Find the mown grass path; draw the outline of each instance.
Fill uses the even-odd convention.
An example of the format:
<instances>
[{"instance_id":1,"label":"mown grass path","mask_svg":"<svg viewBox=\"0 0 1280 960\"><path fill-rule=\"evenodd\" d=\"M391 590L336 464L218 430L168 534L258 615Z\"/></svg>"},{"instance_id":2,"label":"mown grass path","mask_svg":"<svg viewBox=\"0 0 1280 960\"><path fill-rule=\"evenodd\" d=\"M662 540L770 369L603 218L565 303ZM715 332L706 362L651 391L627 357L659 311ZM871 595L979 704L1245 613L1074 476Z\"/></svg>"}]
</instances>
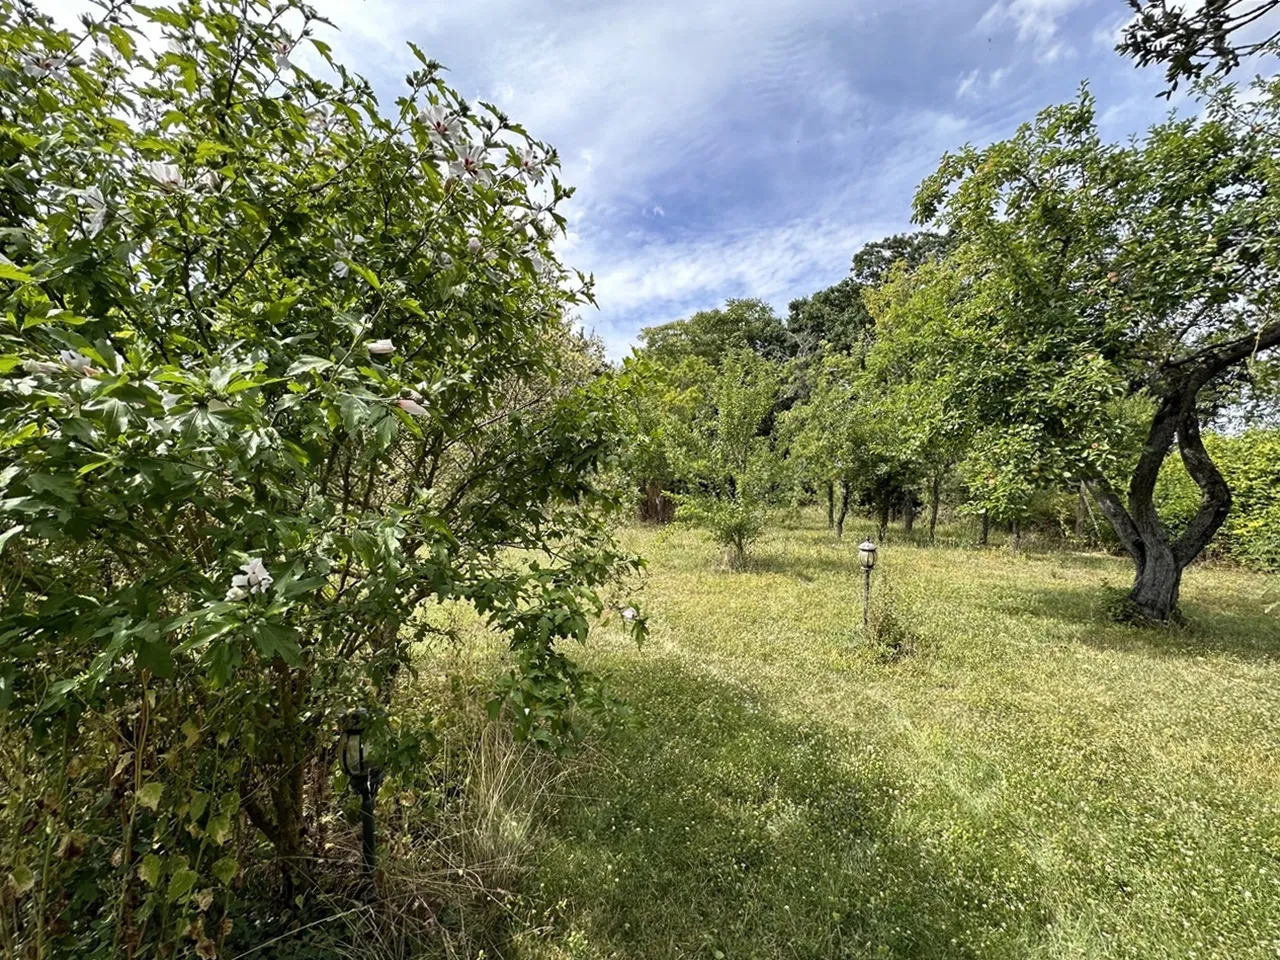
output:
<instances>
[{"instance_id":1,"label":"mown grass path","mask_svg":"<svg viewBox=\"0 0 1280 960\"><path fill-rule=\"evenodd\" d=\"M1002 550L929 549L891 542L882 550L876 585L917 635L913 653L895 658L868 648L860 634L854 539L837 545L814 518L773 532L759 544L753 569L735 574L716 571L714 550L696 533L636 529L628 538L651 561L646 595L653 636L641 651L603 630L584 660L608 674L637 712L637 724L584 757L540 844L543 855L530 890L543 931L521 937L521 954L542 957L714 958L841 957L1276 957L1280 952L1280 617L1264 612L1267 578L1220 568L1192 569L1183 588L1189 627L1172 632L1116 626L1105 619L1103 582L1124 585L1128 566L1110 557L1056 553L1015 557Z\"/></svg>"}]
</instances>

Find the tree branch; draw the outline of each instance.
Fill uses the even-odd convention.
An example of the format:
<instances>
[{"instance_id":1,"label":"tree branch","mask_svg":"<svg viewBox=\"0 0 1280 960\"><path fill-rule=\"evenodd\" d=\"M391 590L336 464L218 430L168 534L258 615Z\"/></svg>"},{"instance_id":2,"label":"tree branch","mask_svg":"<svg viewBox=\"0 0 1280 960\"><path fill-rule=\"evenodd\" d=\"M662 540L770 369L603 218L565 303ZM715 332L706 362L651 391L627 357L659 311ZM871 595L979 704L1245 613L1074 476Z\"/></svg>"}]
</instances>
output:
<instances>
[{"instance_id":1,"label":"tree branch","mask_svg":"<svg viewBox=\"0 0 1280 960\"><path fill-rule=\"evenodd\" d=\"M1224 522L1230 510L1232 499L1231 492L1225 480L1205 448L1200 435L1198 419L1194 411L1188 411L1183 417L1178 432L1178 443L1184 465L1202 491L1201 506L1186 530L1173 545L1174 556L1180 568L1190 563L1210 541Z\"/></svg>"}]
</instances>

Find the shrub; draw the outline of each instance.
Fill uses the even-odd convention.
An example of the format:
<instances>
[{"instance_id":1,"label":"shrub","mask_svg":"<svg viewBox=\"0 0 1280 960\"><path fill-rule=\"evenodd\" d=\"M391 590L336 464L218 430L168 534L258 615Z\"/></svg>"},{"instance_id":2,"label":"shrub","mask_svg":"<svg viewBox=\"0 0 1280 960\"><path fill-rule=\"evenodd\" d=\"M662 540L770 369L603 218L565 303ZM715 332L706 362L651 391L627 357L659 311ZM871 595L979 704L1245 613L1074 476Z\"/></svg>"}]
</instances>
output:
<instances>
[{"instance_id":1,"label":"shrub","mask_svg":"<svg viewBox=\"0 0 1280 960\"><path fill-rule=\"evenodd\" d=\"M8 754L3 843L16 905L6 935L43 956L166 953L181 945L211 957L243 917L253 884L278 872L286 894L300 895L319 883L338 717L357 704L372 711L371 741L392 783L431 750L430 728L395 721L413 640L429 627L411 614L428 598L466 602L510 639L512 667L494 707L508 710L518 735L556 746L576 736L571 703L604 704L597 684L567 660L560 643L585 639L603 587L638 564L615 546L607 521L617 503L598 478L618 452L613 383L582 374L564 311L591 296L587 283L557 266L547 243L562 223L555 153L496 110L464 103L423 55L391 117L382 115L368 84L333 61L305 4L223 0L112 12L71 35L23 4L0 0L0 208L11 211L0 234L0 594L0 740ZM274 850L274 869L265 870L261 838Z\"/></svg>"}]
</instances>

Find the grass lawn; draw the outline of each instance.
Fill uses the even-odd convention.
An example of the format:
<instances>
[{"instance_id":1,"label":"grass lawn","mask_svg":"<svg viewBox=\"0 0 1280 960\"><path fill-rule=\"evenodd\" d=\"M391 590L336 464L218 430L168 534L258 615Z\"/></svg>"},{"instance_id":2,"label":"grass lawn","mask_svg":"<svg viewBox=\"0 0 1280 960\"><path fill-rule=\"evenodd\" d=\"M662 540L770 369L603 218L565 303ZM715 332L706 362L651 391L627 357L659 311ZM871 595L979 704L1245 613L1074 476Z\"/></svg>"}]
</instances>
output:
<instances>
[{"instance_id":1,"label":"grass lawn","mask_svg":"<svg viewBox=\"0 0 1280 960\"><path fill-rule=\"evenodd\" d=\"M547 958L1011 957L1277 957L1280 953L1280 611L1265 612L1275 580L1224 568L1194 568L1183 583L1187 626L1177 631L1143 630L1107 622L1103 584L1126 585L1128 564L1100 555L1038 554L888 544L882 548L875 587L916 635L913 651L897 658L868 648L861 634L854 538L835 544L815 514L774 530L757 545L753 569L735 574L715 570L716 550L697 532L636 529L627 538L651 562L645 595L652 640L641 650L602 629L582 660L607 674L636 710L638 723L582 758L539 843L540 860L530 886L532 932L520 936L520 955Z\"/></svg>"}]
</instances>

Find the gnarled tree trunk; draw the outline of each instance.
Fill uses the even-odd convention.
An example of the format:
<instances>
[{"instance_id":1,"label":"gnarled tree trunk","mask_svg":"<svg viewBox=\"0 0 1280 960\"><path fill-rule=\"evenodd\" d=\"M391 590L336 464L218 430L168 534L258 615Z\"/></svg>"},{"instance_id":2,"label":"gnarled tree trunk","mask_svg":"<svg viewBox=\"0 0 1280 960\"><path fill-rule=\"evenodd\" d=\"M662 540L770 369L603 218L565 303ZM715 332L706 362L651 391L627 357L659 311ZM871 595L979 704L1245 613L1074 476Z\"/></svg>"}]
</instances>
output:
<instances>
[{"instance_id":1,"label":"gnarled tree trunk","mask_svg":"<svg viewBox=\"0 0 1280 960\"><path fill-rule=\"evenodd\" d=\"M1231 507L1231 491L1202 444L1194 402L1195 391L1188 389L1165 399L1155 415L1145 445L1130 482L1127 508L1104 480L1089 483L1101 507L1135 565L1135 579L1128 598L1128 615L1134 619L1163 622L1177 619L1181 577L1185 568L1198 556L1224 522ZM1155 484L1162 464L1175 439L1188 472L1201 490L1201 505L1195 517L1180 537L1171 541L1160 522L1154 504Z\"/></svg>"},{"instance_id":2,"label":"gnarled tree trunk","mask_svg":"<svg viewBox=\"0 0 1280 960\"><path fill-rule=\"evenodd\" d=\"M903 504L904 531L909 535L913 532L914 525L918 512L918 502L916 497L914 491L908 490L905 496Z\"/></svg>"},{"instance_id":3,"label":"gnarled tree trunk","mask_svg":"<svg viewBox=\"0 0 1280 960\"><path fill-rule=\"evenodd\" d=\"M825 485L826 489L827 507L827 515L828 529L833 529L835 526L835 506L834 483L828 480Z\"/></svg>"}]
</instances>

